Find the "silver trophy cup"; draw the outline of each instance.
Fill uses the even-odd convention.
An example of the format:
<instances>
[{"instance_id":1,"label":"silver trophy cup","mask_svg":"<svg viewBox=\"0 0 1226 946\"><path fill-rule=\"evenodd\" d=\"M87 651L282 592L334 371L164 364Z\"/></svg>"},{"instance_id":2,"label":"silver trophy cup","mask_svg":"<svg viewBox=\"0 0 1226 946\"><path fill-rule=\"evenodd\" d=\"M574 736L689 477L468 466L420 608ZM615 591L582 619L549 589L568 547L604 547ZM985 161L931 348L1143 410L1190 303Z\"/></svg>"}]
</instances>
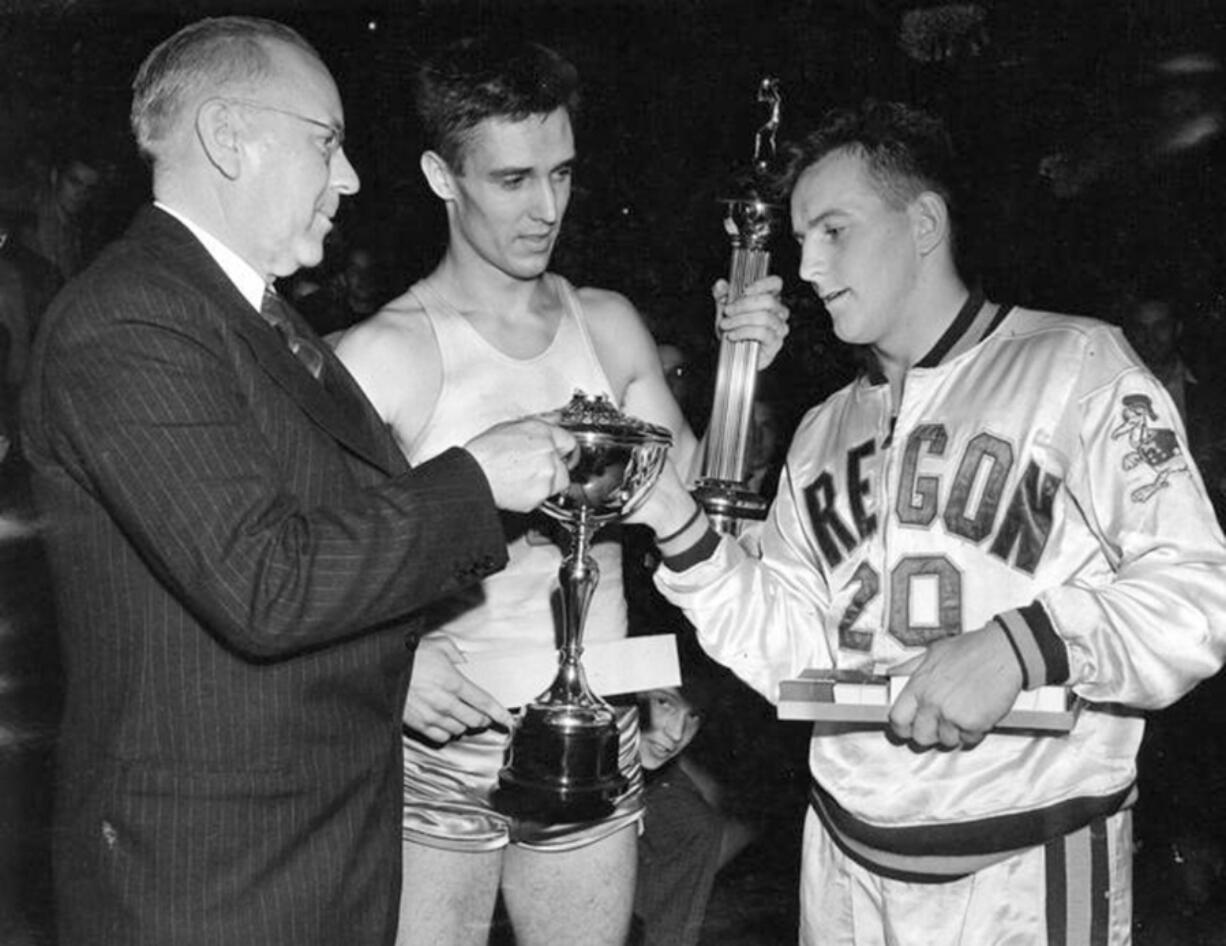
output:
<instances>
[{"instance_id":1,"label":"silver trophy cup","mask_svg":"<svg viewBox=\"0 0 1226 946\"><path fill-rule=\"evenodd\" d=\"M613 800L628 784L619 767L619 733L614 710L589 688L581 661L583 632L588 606L599 579L599 568L590 555L591 539L599 528L631 512L648 493L660 474L672 440L670 431L623 414L603 396L590 396L578 391L561 413L559 422L578 442L570 463L570 486L544 503L545 511L561 522L570 537L570 547L559 569L563 622L558 674L548 689L522 709L501 770L493 804L503 812L539 822L556 823L600 818L612 810Z\"/></svg>"}]
</instances>

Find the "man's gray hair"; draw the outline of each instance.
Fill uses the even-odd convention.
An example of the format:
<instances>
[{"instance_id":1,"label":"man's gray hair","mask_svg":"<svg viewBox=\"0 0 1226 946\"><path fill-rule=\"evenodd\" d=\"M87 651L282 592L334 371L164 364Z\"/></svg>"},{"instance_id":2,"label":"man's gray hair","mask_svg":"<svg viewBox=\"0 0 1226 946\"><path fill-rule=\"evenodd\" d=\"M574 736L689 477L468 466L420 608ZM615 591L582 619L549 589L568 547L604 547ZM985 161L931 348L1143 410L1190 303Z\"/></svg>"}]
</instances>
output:
<instances>
[{"instance_id":1,"label":"man's gray hair","mask_svg":"<svg viewBox=\"0 0 1226 946\"><path fill-rule=\"evenodd\" d=\"M184 108L203 99L209 93L223 94L229 87L262 79L270 74L272 61L266 45L269 41L279 41L295 47L322 61L317 51L294 29L274 21L257 17L229 16L201 19L185 27L159 44L145 59L134 78L130 122L140 152L149 162L157 159L159 148L182 119Z\"/></svg>"}]
</instances>

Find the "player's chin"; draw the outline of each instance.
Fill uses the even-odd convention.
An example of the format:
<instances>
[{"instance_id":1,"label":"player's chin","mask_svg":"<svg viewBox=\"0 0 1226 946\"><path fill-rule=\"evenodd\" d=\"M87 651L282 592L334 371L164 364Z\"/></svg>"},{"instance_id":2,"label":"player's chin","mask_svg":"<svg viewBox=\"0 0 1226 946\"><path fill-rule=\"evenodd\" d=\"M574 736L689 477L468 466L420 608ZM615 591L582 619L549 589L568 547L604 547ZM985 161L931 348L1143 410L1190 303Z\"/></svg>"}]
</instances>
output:
<instances>
[{"instance_id":1,"label":"player's chin","mask_svg":"<svg viewBox=\"0 0 1226 946\"><path fill-rule=\"evenodd\" d=\"M832 328L836 337L845 344L854 345L863 345L870 344L872 340L866 336L858 320L850 317L832 315Z\"/></svg>"},{"instance_id":2,"label":"player's chin","mask_svg":"<svg viewBox=\"0 0 1226 946\"><path fill-rule=\"evenodd\" d=\"M510 268L513 275L517 278L523 280L531 280L539 278L547 271L550 260L549 256L540 257L533 255L528 257L522 256L516 259Z\"/></svg>"}]
</instances>

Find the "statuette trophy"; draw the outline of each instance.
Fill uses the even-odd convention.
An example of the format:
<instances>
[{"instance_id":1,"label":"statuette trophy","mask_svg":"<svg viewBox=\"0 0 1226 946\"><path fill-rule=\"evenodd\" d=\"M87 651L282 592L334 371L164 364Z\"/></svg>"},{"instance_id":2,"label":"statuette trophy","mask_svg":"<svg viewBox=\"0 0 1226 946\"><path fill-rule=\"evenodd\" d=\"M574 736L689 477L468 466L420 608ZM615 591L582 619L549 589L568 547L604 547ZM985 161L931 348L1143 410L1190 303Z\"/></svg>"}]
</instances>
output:
<instances>
[{"instance_id":1,"label":"statuette trophy","mask_svg":"<svg viewBox=\"0 0 1226 946\"><path fill-rule=\"evenodd\" d=\"M756 387L759 342L755 340L733 341L724 337L720 345L707 447L694 495L718 531L735 535L743 522L764 519L769 505L765 498L746 487L746 455ZM769 107L768 117L756 131L752 170L740 196L723 200L726 210L724 225L732 243L728 301L736 300L750 284L767 274L770 258L769 243L779 227L781 209L766 198L780 120L781 99L776 78L763 78L756 99Z\"/></svg>"}]
</instances>

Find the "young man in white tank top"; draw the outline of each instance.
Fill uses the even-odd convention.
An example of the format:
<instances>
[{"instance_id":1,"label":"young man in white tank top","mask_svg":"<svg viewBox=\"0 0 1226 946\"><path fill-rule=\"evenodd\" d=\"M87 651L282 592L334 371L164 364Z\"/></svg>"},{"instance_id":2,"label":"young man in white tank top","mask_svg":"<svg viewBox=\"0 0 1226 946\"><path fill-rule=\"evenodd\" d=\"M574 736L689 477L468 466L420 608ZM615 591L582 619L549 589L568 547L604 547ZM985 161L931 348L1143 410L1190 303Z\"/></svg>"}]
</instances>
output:
<instances>
[{"instance_id":1,"label":"young man in white tank top","mask_svg":"<svg viewBox=\"0 0 1226 946\"><path fill-rule=\"evenodd\" d=\"M575 152L571 120L578 85L574 68L555 53L532 43L509 47L490 40L455 43L418 72L417 101L430 148L420 159L430 189L446 204L449 244L438 268L379 313L338 340L337 350L411 459L425 458L464 438L468 428L562 407L576 388L608 394L623 411L672 430L677 468L692 469L698 446L663 377L654 341L630 301L615 292L577 288L546 271L569 198ZM507 709L462 674L464 655L511 646L555 645L555 624L550 602L562 551L538 531L538 520L507 522L511 564L473 600L455 601L419 646L406 711L404 874L398 944L484 944L500 888L521 946L622 944L627 936L634 890L637 833L642 807L635 719L623 718L622 758L632 784L608 819L529 831L490 807L512 719ZM776 354L786 332L787 311L778 298L781 280L769 276L721 313L720 331L762 341L764 365ZM584 632L586 642L626 636L618 545L606 541L595 550L602 574Z\"/></svg>"}]
</instances>

